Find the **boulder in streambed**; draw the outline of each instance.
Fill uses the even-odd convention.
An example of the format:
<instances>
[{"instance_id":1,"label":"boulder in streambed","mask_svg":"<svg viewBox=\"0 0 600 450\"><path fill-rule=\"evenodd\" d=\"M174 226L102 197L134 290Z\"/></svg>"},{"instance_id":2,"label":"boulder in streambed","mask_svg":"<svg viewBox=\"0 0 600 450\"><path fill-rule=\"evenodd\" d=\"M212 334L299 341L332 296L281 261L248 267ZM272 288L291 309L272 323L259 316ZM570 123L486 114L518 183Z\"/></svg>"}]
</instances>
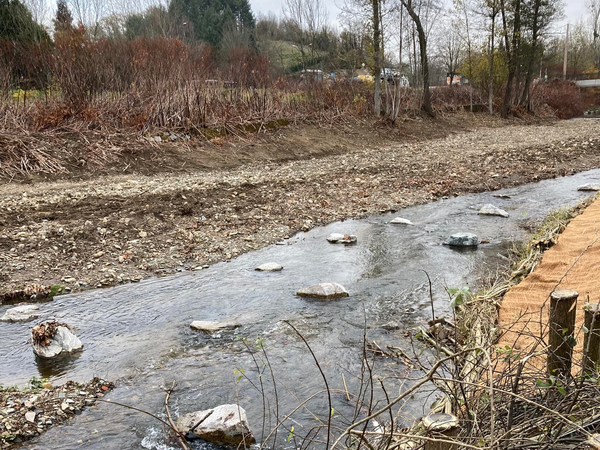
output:
<instances>
[{"instance_id":1,"label":"boulder in streambed","mask_svg":"<svg viewBox=\"0 0 600 450\"><path fill-rule=\"evenodd\" d=\"M0 318L0 322L26 322L38 318L38 314L39 308L37 305L32 305L24 304L8 309L2 317Z\"/></svg>"},{"instance_id":2,"label":"boulder in streambed","mask_svg":"<svg viewBox=\"0 0 600 450\"><path fill-rule=\"evenodd\" d=\"M270 263L265 263L255 268L256 271L271 272L275 272L280 271L284 268L280 264L273 262L268 262Z\"/></svg>"},{"instance_id":3,"label":"boulder in streambed","mask_svg":"<svg viewBox=\"0 0 600 450\"><path fill-rule=\"evenodd\" d=\"M578 187L578 191L588 191L595 192L600 191L600 183L589 183Z\"/></svg>"},{"instance_id":4,"label":"boulder in streambed","mask_svg":"<svg viewBox=\"0 0 600 450\"><path fill-rule=\"evenodd\" d=\"M345 297L349 297L349 294L344 287L337 283L322 283L315 285L304 288L297 291L297 295L303 297L308 297L322 299L333 299Z\"/></svg>"},{"instance_id":5,"label":"boulder in streambed","mask_svg":"<svg viewBox=\"0 0 600 450\"><path fill-rule=\"evenodd\" d=\"M390 221L390 224L396 224L409 225L413 225L413 223L409 220L404 218L398 217Z\"/></svg>"},{"instance_id":6,"label":"boulder in streambed","mask_svg":"<svg viewBox=\"0 0 600 450\"><path fill-rule=\"evenodd\" d=\"M344 234L338 233L334 233L327 237L327 241L334 244L339 244L337 243L346 244L352 244L357 242L357 236L355 235Z\"/></svg>"},{"instance_id":7,"label":"boulder in streambed","mask_svg":"<svg viewBox=\"0 0 600 450\"><path fill-rule=\"evenodd\" d=\"M469 233L456 233L447 238L443 245L446 245L456 247L477 247L479 243L479 239L475 234Z\"/></svg>"},{"instance_id":8,"label":"boulder in streambed","mask_svg":"<svg viewBox=\"0 0 600 450\"><path fill-rule=\"evenodd\" d=\"M48 359L54 358L60 355L82 349L83 345L79 339L70 329L68 325L54 321L39 323L32 330L33 349L35 354L41 358Z\"/></svg>"},{"instance_id":9,"label":"boulder in streambed","mask_svg":"<svg viewBox=\"0 0 600 450\"><path fill-rule=\"evenodd\" d=\"M479 210L478 214L480 215L497 216L507 218L509 217L509 214L505 211L491 204L486 204Z\"/></svg>"},{"instance_id":10,"label":"boulder in streambed","mask_svg":"<svg viewBox=\"0 0 600 450\"><path fill-rule=\"evenodd\" d=\"M231 320L227 321L194 321L190 324L190 328L207 333L213 333L224 330L232 330L242 326L239 323Z\"/></svg>"},{"instance_id":11,"label":"boulder in streambed","mask_svg":"<svg viewBox=\"0 0 600 450\"><path fill-rule=\"evenodd\" d=\"M249 427L245 410L239 406L234 404L226 404L211 409L189 413L181 416L177 419L176 426L177 430L184 434L192 433L198 437L212 443L223 445L238 445L243 444L250 445L255 443L256 441Z\"/></svg>"}]
</instances>

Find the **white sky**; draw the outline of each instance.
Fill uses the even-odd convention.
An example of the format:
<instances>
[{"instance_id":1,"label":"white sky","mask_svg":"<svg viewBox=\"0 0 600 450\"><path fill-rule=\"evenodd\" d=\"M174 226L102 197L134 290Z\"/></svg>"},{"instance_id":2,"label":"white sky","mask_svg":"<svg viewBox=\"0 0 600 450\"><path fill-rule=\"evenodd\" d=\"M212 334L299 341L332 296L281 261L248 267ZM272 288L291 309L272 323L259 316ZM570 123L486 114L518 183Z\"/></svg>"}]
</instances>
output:
<instances>
[{"instance_id":1,"label":"white sky","mask_svg":"<svg viewBox=\"0 0 600 450\"><path fill-rule=\"evenodd\" d=\"M565 0L565 20L561 22L565 24L568 22L572 24L576 23L579 19L583 18L587 15L586 4L586 0ZM260 13L265 14L272 12L278 15L280 14L284 0L250 0L251 6L256 15ZM328 9L330 22L333 24L338 24L337 17L340 10L338 6L343 4L343 0L323 0Z\"/></svg>"}]
</instances>

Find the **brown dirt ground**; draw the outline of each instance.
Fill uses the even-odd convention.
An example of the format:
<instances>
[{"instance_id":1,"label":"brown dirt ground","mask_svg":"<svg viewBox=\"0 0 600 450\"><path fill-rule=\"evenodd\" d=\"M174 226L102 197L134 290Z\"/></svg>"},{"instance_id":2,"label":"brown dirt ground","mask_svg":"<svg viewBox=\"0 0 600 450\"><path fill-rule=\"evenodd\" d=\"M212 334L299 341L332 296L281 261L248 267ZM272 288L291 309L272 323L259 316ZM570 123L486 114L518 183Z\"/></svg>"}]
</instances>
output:
<instances>
[{"instance_id":1,"label":"brown dirt ground","mask_svg":"<svg viewBox=\"0 0 600 450\"><path fill-rule=\"evenodd\" d=\"M36 284L49 285L62 284L72 291L139 280L145 277L199 268L287 238L297 232L337 220L389 211L451 195L491 190L600 167L600 122L589 119L543 123L507 122L467 114L435 119L408 119L394 132L382 125L350 124L333 128L296 125L275 131L264 138L245 138L223 143L159 144L138 141L105 166L67 166L71 173L53 176L54 181L43 181L43 174L0 185L0 282L4 293Z\"/></svg>"}]
</instances>

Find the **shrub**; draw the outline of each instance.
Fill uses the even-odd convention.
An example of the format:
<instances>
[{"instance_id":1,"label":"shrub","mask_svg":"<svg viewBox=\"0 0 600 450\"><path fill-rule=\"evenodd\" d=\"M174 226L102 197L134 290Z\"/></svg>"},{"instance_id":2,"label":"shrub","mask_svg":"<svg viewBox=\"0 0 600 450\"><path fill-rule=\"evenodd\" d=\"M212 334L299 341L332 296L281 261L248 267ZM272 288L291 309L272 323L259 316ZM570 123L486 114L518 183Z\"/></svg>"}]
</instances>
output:
<instances>
[{"instance_id":1,"label":"shrub","mask_svg":"<svg viewBox=\"0 0 600 450\"><path fill-rule=\"evenodd\" d=\"M569 119L575 117L582 116L591 101L590 94L583 89L577 86L575 82L558 79L552 79L552 80L535 83L532 88L531 96L534 111L549 109L551 114L561 119Z\"/></svg>"}]
</instances>

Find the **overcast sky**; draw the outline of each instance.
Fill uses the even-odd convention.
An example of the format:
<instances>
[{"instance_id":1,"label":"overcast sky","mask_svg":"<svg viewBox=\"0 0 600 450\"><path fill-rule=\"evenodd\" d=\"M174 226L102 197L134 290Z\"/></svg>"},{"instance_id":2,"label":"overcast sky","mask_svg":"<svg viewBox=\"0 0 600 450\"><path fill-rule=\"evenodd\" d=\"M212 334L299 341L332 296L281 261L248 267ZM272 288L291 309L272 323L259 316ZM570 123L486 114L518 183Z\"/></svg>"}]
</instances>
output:
<instances>
[{"instance_id":1,"label":"overcast sky","mask_svg":"<svg viewBox=\"0 0 600 450\"><path fill-rule=\"evenodd\" d=\"M563 22L575 23L581 18L587 15L586 6L586 0L565 0L565 10L566 18ZM272 12L278 15L280 14L284 0L249 0L253 10L257 14L261 13L265 15ZM343 4L343 0L323 0L329 11L329 17L331 24L337 24L337 16L340 10L338 6Z\"/></svg>"}]
</instances>

